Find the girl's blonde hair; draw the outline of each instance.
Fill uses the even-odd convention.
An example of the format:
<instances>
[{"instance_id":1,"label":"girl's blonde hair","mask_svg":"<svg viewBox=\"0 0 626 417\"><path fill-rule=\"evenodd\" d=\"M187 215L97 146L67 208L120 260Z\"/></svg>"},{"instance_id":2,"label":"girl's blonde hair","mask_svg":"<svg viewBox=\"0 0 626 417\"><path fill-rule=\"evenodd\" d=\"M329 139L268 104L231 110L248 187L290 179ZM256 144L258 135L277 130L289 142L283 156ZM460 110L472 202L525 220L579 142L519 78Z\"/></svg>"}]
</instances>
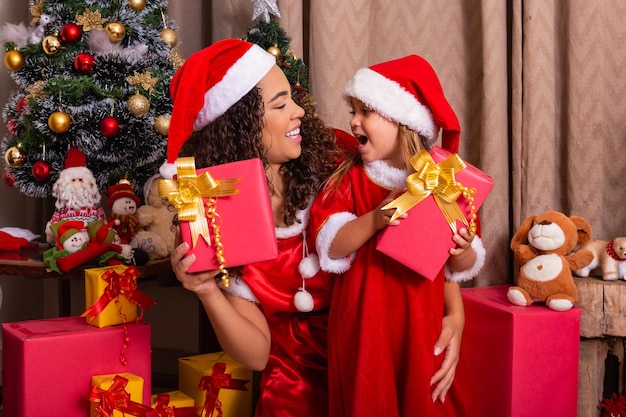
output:
<instances>
[{"instance_id":1,"label":"girl's blonde hair","mask_svg":"<svg viewBox=\"0 0 626 417\"><path fill-rule=\"evenodd\" d=\"M399 143L405 164L405 167L410 175L414 170L410 163L410 158L417 153L423 148L429 150L426 139L413 130L404 125L399 124L398 134L397 138ZM325 189L337 188L348 171L353 166L361 162L361 157L359 152L355 150L347 154L335 171L327 180Z\"/></svg>"}]
</instances>

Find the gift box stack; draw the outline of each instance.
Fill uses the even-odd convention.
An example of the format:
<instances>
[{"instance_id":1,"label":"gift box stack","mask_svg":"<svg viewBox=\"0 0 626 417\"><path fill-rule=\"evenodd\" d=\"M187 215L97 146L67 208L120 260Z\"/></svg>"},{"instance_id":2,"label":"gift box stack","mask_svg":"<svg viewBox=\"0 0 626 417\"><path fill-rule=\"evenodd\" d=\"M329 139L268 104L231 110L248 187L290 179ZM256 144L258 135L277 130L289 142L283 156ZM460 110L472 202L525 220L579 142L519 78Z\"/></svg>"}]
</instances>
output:
<instances>
[{"instance_id":1,"label":"gift box stack","mask_svg":"<svg viewBox=\"0 0 626 417\"><path fill-rule=\"evenodd\" d=\"M82 316L78 316L7 323L2 324L3 350L2 362L4 415L25 417L46 416L70 417L128 415L145 415L150 409L151 373L151 329L149 324L142 322L136 311L147 307L154 302L136 287L137 268L122 266L85 269L86 311Z\"/></svg>"}]
</instances>

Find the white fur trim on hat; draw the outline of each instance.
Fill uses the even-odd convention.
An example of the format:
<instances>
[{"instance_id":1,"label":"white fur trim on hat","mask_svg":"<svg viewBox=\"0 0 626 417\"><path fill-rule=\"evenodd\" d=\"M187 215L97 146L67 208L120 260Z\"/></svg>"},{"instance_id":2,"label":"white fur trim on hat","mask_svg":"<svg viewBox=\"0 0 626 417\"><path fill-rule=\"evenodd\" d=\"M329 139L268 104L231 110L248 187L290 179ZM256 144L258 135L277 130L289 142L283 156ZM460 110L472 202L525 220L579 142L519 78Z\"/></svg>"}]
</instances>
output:
<instances>
[{"instance_id":1,"label":"white fur trim on hat","mask_svg":"<svg viewBox=\"0 0 626 417\"><path fill-rule=\"evenodd\" d=\"M177 172L177 167L175 163L171 163L165 162L160 166L159 171L160 175L165 179L173 179L174 176Z\"/></svg>"},{"instance_id":2,"label":"white fur trim on hat","mask_svg":"<svg viewBox=\"0 0 626 417\"><path fill-rule=\"evenodd\" d=\"M468 281L476 277L484 265L486 257L486 252L482 240L477 236L472 240L471 246L474 250L476 254L476 259L473 265L469 268L463 271L455 272L450 271L447 264L445 265L444 272L446 281L458 283Z\"/></svg>"},{"instance_id":3,"label":"white fur trim on hat","mask_svg":"<svg viewBox=\"0 0 626 417\"><path fill-rule=\"evenodd\" d=\"M419 102L416 97L398 83L369 68L360 68L348 82L344 89L343 94L348 97L354 97L376 112L389 119L404 125L426 137L429 147L436 142L439 128L435 125L430 109Z\"/></svg>"},{"instance_id":4,"label":"white fur trim on hat","mask_svg":"<svg viewBox=\"0 0 626 417\"><path fill-rule=\"evenodd\" d=\"M351 253L349 256L341 258L332 258L328 255L331 244L339 230L347 223L352 220L358 218L355 214L347 212L341 212L333 214L329 217L319 232L316 239L316 245L321 269L328 272L335 273L343 273L349 269L356 255L356 252Z\"/></svg>"},{"instance_id":5,"label":"white fur trim on hat","mask_svg":"<svg viewBox=\"0 0 626 417\"><path fill-rule=\"evenodd\" d=\"M197 131L207 126L209 123L225 113L232 105L236 103L256 85L270 70L276 63L276 58L254 43L228 70L222 79L208 90L204 95L204 103L203 107L199 112L194 122L193 130Z\"/></svg>"}]
</instances>

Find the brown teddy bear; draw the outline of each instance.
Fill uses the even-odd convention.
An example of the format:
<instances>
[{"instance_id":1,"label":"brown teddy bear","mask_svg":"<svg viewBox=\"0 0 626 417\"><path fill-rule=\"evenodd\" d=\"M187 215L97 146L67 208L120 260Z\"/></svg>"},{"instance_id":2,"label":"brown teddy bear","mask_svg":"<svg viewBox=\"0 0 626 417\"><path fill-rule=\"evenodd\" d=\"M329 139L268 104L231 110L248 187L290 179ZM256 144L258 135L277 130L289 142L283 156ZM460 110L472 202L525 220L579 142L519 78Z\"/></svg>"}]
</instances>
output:
<instances>
[{"instance_id":1,"label":"brown teddy bear","mask_svg":"<svg viewBox=\"0 0 626 417\"><path fill-rule=\"evenodd\" d=\"M164 178L157 174L149 179L144 186L144 194L145 204L137 207L138 226L145 229L137 232L131 244L134 247L142 249L147 252L150 259L166 258L173 251L175 244L176 228L174 225L174 219L177 213L176 209L165 199L161 198L158 193L158 181Z\"/></svg>"},{"instance_id":2,"label":"brown teddy bear","mask_svg":"<svg viewBox=\"0 0 626 417\"><path fill-rule=\"evenodd\" d=\"M512 238L510 246L513 251L516 262L521 266L516 285L508 288L507 297L511 303L520 306L527 306L535 302L545 302L546 306L557 311L568 311L578 300L578 294L571 271L582 268L592 262L594 253L585 249L575 250L591 240L592 231L590 225L584 218L574 215L569 217L562 213L551 210L538 215L533 215L524 220Z\"/></svg>"},{"instance_id":3,"label":"brown teddy bear","mask_svg":"<svg viewBox=\"0 0 626 417\"><path fill-rule=\"evenodd\" d=\"M594 240L584 245L583 248L591 251L594 256L593 261L588 265L583 268L573 271L577 276L584 277L592 276L596 277L600 277L604 280L611 281L621 279L626 280L626 237L615 237L612 241L598 240Z\"/></svg>"}]
</instances>

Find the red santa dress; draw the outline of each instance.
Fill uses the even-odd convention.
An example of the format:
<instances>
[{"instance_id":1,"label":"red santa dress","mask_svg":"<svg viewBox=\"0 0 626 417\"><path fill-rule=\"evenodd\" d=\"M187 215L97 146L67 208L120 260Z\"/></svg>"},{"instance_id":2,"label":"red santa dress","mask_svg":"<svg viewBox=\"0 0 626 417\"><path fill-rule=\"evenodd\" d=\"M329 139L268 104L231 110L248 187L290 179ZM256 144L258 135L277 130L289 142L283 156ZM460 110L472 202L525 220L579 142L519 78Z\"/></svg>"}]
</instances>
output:
<instances>
[{"instance_id":1,"label":"red santa dress","mask_svg":"<svg viewBox=\"0 0 626 417\"><path fill-rule=\"evenodd\" d=\"M336 233L345 223L374 209L393 189L405 186L406 171L390 167L381 160L367 165L358 164L349 169L339 187L317 197L311 211L312 230L318 231L316 237L317 249L322 269L336 273L344 273L334 280L329 325L329 385L331 417L422 417L452 415L464 415L464 407L459 405L460 398L451 399L449 394L445 406L431 399L430 378L440 366L444 355L434 356L433 350L441 329L444 310L444 270L432 282L375 249L376 239L372 238L356 252L345 258L333 259L328 257L328 249ZM480 269L484 260L484 250L478 237L472 243L480 259L471 270L449 275L451 281L468 279Z\"/></svg>"},{"instance_id":2,"label":"red santa dress","mask_svg":"<svg viewBox=\"0 0 626 417\"><path fill-rule=\"evenodd\" d=\"M303 245L309 219L309 209L299 212L298 217L302 222L289 227L277 228L278 258L271 260L249 265L244 268L242 277L231 281L229 292L258 303L268 321L272 341L268 363L261 376L260 385L260 395L256 410L256 417L282 416L316 417L328 415L327 356L327 330L331 274L320 272L305 280L305 289L311 294L314 304L313 310L305 313L298 311L294 304L294 295L303 285L303 279L298 268L305 252ZM309 237L307 247L314 248L314 241Z\"/></svg>"}]
</instances>

